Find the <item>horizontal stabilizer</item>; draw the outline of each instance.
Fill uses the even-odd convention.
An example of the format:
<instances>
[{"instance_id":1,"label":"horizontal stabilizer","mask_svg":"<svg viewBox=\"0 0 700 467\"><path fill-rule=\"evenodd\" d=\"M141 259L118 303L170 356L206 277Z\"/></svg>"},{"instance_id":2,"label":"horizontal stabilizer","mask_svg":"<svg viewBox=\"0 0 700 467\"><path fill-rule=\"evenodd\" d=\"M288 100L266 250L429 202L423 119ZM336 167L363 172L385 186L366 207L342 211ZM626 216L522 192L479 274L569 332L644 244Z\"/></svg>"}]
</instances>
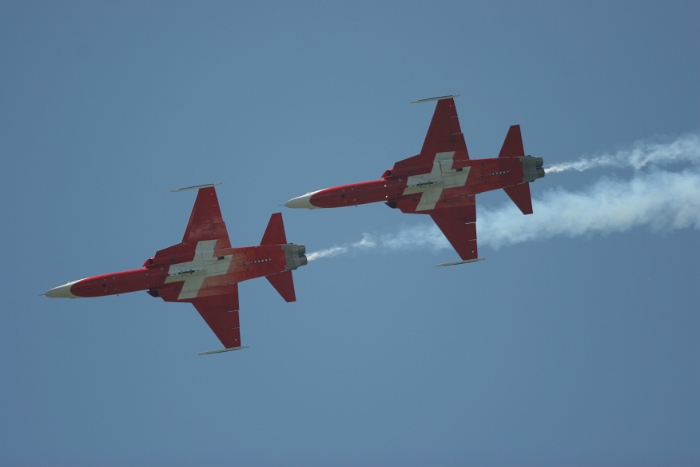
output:
<instances>
[{"instance_id":1,"label":"horizontal stabilizer","mask_svg":"<svg viewBox=\"0 0 700 467\"><path fill-rule=\"evenodd\" d=\"M241 346L239 347L227 348L223 349L208 351L199 353L198 355L206 355L220 353L244 349L248 348L248 346Z\"/></svg>"},{"instance_id":2,"label":"horizontal stabilizer","mask_svg":"<svg viewBox=\"0 0 700 467\"><path fill-rule=\"evenodd\" d=\"M505 187L504 190L524 215L531 214L533 213L529 183L523 183L513 186Z\"/></svg>"},{"instance_id":3,"label":"horizontal stabilizer","mask_svg":"<svg viewBox=\"0 0 700 467\"><path fill-rule=\"evenodd\" d=\"M260 245L278 245L287 243L283 221L281 212L272 214L265 232L261 241Z\"/></svg>"},{"instance_id":4,"label":"horizontal stabilizer","mask_svg":"<svg viewBox=\"0 0 700 467\"><path fill-rule=\"evenodd\" d=\"M288 270L277 274L266 276L266 278L282 297L287 302L292 302L296 301L295 291L293 281L292 272Z\"/></svg>"}]
</instances>

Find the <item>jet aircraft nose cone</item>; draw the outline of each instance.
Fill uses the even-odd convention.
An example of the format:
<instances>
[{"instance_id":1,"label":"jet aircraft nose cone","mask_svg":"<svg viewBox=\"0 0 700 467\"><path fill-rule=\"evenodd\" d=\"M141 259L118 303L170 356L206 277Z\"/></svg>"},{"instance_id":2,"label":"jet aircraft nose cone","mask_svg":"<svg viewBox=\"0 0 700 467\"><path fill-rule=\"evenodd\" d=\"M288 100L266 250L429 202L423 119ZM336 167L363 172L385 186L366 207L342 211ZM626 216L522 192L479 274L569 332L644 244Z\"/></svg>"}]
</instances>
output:
<instances>
[{"instance_id":1,"label":"jet aircraft nose cone","mask_svg":"<svg viewBox=\"0 0 700 467\"><path fill-rule=\"evenodd\" d=\"M310 201L311 196L319 191L314 191L316 192L311 192L299 197L293 198L286 202L284 206L291 208L298 208L317 209L317 206L312 205Z\"/></svg>"},{"instance_id":2,"label":"jet aircraft nose cone","mask_svg":"<svg viewBox=\"0 0 700 467\"><path fill-rule=\"evenodd\" d=\"M70 289L73 284L79 281L75 281L53 288L49 290L45 293L46 296L52 298L78 298L77 296L71 293Z\"/></svg>"}]
</instances>

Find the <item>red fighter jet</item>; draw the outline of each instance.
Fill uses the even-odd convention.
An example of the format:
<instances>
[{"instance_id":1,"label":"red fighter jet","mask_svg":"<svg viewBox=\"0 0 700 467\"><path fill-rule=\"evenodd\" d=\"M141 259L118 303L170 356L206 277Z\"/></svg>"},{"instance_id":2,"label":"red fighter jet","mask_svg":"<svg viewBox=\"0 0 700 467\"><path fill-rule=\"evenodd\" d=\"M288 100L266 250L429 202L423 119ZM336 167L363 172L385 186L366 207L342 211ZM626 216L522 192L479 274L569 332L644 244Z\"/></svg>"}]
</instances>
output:
<instances>
[{"instance_id":1,"label":"red fighter jet","mask_svg":"<svg viewBox=\"0 0 700 467\"><path fill-rule=\"evenodd\" d=\"M307 264L305 246L287 243L282 217L280 213L273 213L259 246L232 248L225 224L222 218L214 185L203 185L174 191L198 189L198 194L182 242L159 251L145 262L141 268L91 277L68 283L47 291L45 296L57 298L97 297L146 290L150 295L171 302L191 302L226 348L202 353L199 355L242 349L240 338L238 282L264 276L288 303L296 300L291 270Z\"/></svg>"},{"instance_id":2,"label":"red fighter jet","mask_svg":"<svg viewBox=\"0 0 700 467\"><path fill-rule=\"evenodd\" d=\"M477 247L475 194L502 188L524 214L533 214L529 183L544 176L543 158L525 155L519 125L511 126L497 158L470 160L459 122L454 101L455 95L421 100L413 103L438 101L424 144L419 154L396 163L393 168L386 170L379 180L344 185L312 192L285 202L285 206L292 208L331 208L381 202L410 214L429 214L459 255L462 261L437 265L444 266L479 261Z\"/></svg>"}]
</instances>

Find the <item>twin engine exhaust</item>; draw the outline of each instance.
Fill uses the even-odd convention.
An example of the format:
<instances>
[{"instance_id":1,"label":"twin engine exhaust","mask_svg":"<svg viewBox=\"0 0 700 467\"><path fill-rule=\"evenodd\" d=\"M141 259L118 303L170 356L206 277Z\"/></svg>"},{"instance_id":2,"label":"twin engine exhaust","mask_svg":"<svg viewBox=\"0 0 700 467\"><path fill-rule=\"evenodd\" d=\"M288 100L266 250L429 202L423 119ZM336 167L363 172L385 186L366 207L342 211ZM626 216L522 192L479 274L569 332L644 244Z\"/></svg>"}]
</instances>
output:
<instances>
[{"instance_id":1,"label":"twin engine exhaust","mask_svg":"<svg viewBox=\"0 0 700 467\"><path fill-rule=\"evenodd\" d=\"M285 253L286 261L286 270L294 270L301 266L307 265L308 261L307 257L305 255L306 250L305 245L298 245L289 243L291 244L285 244L281 246Z\"/></svg>"},{"instance_id":2,"label":"twin engine exhaust","mask_svg":"<svg viewBox=\"0 0 700 467\"><path fill-rule=\"evenodd\" d=\"M543 157L534 157L529 155L520 158L523 165L523 169L524 175L523 182L531 182L537 179L545 177L545 172L543 166Z\"/></svg>"}]
</instances>

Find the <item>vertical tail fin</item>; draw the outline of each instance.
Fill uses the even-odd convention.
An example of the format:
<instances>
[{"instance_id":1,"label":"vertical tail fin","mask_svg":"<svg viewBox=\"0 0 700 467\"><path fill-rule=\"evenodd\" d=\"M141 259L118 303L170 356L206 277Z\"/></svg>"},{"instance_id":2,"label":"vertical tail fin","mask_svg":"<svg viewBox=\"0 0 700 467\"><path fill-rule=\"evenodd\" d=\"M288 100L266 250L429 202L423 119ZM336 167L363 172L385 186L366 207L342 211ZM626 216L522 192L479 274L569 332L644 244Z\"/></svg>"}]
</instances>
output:
<instances>
[{"instance_id":1,"label":"vertical tail fin","mask_svg":"<svg viewBox=\"0 0 700 467\"><path fill-rule=\"evenodd\" d=\"M273 213L271 217L260 244L263 245L281 245L287 257L287 241L282 217L282 213ZM266 276L266 278L282 297L285 301L290 302L296 301L293 279L291 270L287 270L276 274Z\"/></svg>"},{"instance_id":2,"label":"vertical tail fin","mask_svg":"<svg viewBox=\"0 0 700 467\"><path fill-rule=\"evenodd\" d=\"M281 213L272 214L267 227L260 244L263 245L279 245L287 243L283 221Z\"/></svg>"},{"instance_id":3,"label":"vertical tail fin","mask_svg":"<svg viewBox=\"0 0 700 467\"><path fill-rule=\"evenodd\" d=\"M512 125L509 129L498 157L521 157L525 156L523 144L519 125Z\"/></svg>"},{"instance_id":4,"label":"vertical tail fin","mask_svg":"<svg viewBox=\"0 0 700 467\"><path fill-rule=\"evenodd\" d=\"M509 129L498 157L517 157L524 158L525 156L521 133L519 125L512 125ZM529 183L523 183L516 185L507 187L503 189L524 215L533 213Z\"/></svg>"}]
</instances>

